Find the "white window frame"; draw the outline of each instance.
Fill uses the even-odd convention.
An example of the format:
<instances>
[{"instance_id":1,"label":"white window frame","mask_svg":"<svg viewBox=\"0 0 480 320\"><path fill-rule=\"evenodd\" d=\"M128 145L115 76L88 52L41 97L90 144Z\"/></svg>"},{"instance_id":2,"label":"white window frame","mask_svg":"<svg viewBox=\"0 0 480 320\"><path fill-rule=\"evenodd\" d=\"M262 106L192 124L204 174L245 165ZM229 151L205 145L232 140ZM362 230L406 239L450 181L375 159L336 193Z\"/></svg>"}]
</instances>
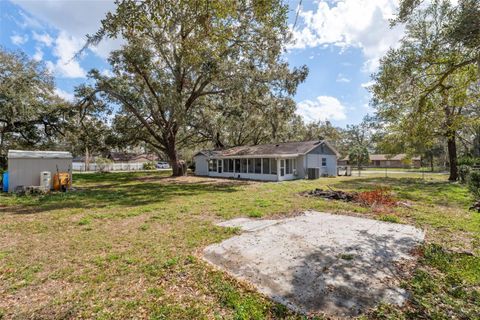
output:
<instances>
[{"instance_id":1,"label":"white window frame","mask_svg":"<svg viewBox=\"0 0 480 320\"><path fill-rule=\"evenodd\" d=\"M322 167L326 167L327 165L327 158L323 157L321 159L321 165Z\"/></svg>"}]
</instances>

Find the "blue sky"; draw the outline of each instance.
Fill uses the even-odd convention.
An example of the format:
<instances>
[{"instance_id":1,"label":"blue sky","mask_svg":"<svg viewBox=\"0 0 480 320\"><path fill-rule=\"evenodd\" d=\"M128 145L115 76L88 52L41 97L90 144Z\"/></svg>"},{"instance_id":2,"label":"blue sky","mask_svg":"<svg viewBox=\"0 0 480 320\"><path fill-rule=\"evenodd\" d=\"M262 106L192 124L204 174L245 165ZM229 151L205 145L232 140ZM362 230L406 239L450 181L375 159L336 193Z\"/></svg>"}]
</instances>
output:
<instances>
[{"instance_id":1,"label":"blue sky","mask_svg":"<svg viewBox=\"0 0 480 320\"><path fill-rule=\"evenodd\" d=\"M371 111L368 92L365 88L370 80L370 75L378 68L378 59L391 47L396 46L403 33L402 27L391 29L388 21L394 14L398 0L359 0L301 1L302 6L298 8L299 0L290 0L290 20L295 42L289 45L285 57L292 66L308 65L309 75L307 79L299 88L294 98L297 103L297 111L306 121L329 120L335 125L343 127L347 124L360 122L365 114ZM0 0L0 44L8 49L24 51L33 58L44 62L55 75L58 94L68 99L72 98L73 87L86 81L85 74L93 67L107 73L109 68L106 59L111 49L119 48L120 40L109 40L90 50L77 60L72 58L85 42L85 34L93 33L98 29L100 19L110 10L115 9L112 0ZM297 24L293 25L298 11Z\"/></svg>"}]
</instances>

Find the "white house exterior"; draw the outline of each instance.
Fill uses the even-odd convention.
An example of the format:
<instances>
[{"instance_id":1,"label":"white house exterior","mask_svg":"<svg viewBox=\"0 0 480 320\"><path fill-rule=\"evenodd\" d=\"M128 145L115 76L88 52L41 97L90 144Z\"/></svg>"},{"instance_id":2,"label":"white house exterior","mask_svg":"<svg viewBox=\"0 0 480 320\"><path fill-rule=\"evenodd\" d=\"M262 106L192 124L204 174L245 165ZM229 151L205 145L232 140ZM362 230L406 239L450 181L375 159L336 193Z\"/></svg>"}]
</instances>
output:
<instances>
[{"instance_id":1,"label":"white house exterior","mask_svg":"<svg viewBox=\"0 0 480 320\"><path fill-rule=\"evenodd\" d=\"M322 140L297 142L236 147L224 150L211 150L201 151L195 154L194 158L195 164L195 175L204 176L272 181L280 181L297 179L312 178L312 169L318 173L318 176L337 176L337 159L339 156L338 152L327 142Z\"/></svg>"}]
</instances>

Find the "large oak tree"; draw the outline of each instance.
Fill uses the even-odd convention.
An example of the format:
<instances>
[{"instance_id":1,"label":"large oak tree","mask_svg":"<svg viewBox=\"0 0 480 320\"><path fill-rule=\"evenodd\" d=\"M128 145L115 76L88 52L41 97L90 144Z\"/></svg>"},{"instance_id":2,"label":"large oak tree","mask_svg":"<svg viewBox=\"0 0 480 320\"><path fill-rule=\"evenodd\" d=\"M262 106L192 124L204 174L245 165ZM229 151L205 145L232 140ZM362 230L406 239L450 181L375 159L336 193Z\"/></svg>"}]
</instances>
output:
<instances>
[{"instance_id":1,"label":"large oak tree","mask_svg":"<svg viewBox=\"0 0 480 320\"><path fill-rule=\"evenodd\" d=\"M107 15L100 30L89 38L88 45L96 44L104 38L122 37L126 44L122 49L112 53L109 60L114 76L105 76L93 70L89 75L95 80L94 91L107 101L118 106L118 117L125 129L135 135L135 139L143 141L168 156L175 176L183 174L178 153L179 149L205 138L200 132L205 133L215 117L227 117L234 114L233 121L241 121L241 117L225 110L233 108L228 104L233 103L240 112L248 112L253 108L264 111L273 117L281 110L292 112L290 98L306 75L306 69L290 70L288 64L281 58L285 44L289 39L289 31L286 23L287 7L279 0L254 1L220 0L193 0L171 1L146 0L142 1L125 0L117 2L117 10ZM222 128L222 136L232 125ZM245 103L243 110L240 102Z\"/></svg>"},{"instance_id":2,"label":"large oak tree","mask_svg":"<svg viewBox=\"0 0 480 320\"><path fill-rule=\"evenodd\" d=\"M458 8L451 5L449 1L434 1L424 8L418 8L412 13L406 15L406 33L399 48L390 50L381 61L379 72L374 75L375 84L371 87L378 118L388 129L392 136L412 146L421 141L428 145L427 137L436 138L441 137L447 142L450 168L450 180L457 180L457 142L459 131L467 125L475 123L478 119L470 116L472 109L478 108L478 94L476 65L479 52L461 41L452 41L451 31L462 11Z\"/></svg>"}]
</instances>

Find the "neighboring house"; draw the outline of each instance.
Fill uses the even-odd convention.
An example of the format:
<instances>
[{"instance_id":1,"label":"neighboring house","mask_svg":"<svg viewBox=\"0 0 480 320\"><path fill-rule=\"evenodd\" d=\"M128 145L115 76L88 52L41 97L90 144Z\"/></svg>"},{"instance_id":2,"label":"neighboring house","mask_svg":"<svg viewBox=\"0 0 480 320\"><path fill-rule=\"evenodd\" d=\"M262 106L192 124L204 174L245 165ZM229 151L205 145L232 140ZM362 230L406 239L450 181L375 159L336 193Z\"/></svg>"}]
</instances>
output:
<instances>
[{"instance_id":1,"label":"neighboring house","mask_svg":"<svg viewBox=\"0 0 480 320\"><path fill-rule=\"evenodd\" d=\"M421 168L421 158L417 156L409 158L406 154L389 155L387 154L370 154L369 157L369 167L390 168L410 168L408 167ZM357 164L349 162L349 155L344 158L339 160L338 163L339 166L350 165L354 166Z\"/></svg>"},{"instance_id":2,"label":"neighboring house","mask_svg":"<svg viewBox=\"0 0 480 320\"><path fill-rule=\"evenodd\" d=\"M296 142L236 147L224 150L210 150L197 152L194 156L196 175L216 177L224 177L270 181L278 181L318 177L323 176L337 176L337 158L339 154L327 141L316 141Z\"/></svg>"}]
</instances>

